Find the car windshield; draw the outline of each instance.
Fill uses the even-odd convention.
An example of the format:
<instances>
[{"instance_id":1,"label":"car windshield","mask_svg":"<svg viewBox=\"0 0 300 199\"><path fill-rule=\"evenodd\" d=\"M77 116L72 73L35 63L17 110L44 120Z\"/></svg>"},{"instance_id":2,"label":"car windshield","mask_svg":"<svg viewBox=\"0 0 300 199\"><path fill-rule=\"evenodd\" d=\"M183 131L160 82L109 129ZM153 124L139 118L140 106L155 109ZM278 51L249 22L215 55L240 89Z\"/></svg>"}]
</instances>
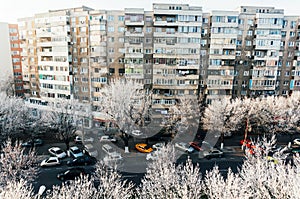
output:
<instances>
[{"instance_id":1,"label":"car windshield","mask_svg":"<svg viewBox=\"0 0 300 199\"><path fill-rule=\"evenodd\" d=\"M64 152L60 149L59 149L54 152L58 154L60 154Z\"/></svg>"},{"instance_id":2,"label":"car windshield","mask_svg":"<svg viewBox=\"0 0 300 199\"><path fill-rule=\"evenodd\" d=\"M78 149L74 149L73 152L75 153L79 153L82 152Z\"/></svg>"}]
</instances>

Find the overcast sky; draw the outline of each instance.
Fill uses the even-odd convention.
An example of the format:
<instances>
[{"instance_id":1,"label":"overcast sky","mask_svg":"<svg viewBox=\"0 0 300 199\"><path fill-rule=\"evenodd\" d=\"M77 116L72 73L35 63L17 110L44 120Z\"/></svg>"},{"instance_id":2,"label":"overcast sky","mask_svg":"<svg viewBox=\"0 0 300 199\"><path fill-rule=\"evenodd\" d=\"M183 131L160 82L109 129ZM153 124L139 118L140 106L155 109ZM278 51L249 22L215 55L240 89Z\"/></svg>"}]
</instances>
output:
<instances>
[{"instance_id":1,"label":"overcast sky","mask_svg":"<svg viewBox=\"0 0 300 199\"><path fill-rule=\"evenodd\" d=\"M118 10L126 8L143 8L146 10L152 10L152 3L179 3L188 4L192 6L203 6L203 11L208 12L211 10L234 10L242 5L261 6L272 6L276 8L284 9L286 15L300 15L300 0L5 0L1 2L0 11L0 22L16 23L18 18L30 17L37 13L41 13L48 12L48 10L60 9L65 8L78 7L84 5L96 9Z\"/></svg>"}]
</instances>

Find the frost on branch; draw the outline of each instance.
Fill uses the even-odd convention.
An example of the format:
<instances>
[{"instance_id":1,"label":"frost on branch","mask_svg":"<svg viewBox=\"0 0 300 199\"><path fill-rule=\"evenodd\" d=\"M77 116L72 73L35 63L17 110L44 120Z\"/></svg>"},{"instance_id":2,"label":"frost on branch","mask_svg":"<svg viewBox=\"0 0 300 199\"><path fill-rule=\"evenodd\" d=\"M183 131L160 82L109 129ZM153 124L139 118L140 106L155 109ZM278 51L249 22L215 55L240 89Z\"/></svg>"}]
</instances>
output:
<instances>
[{"instance_id":1,"label":"frost on branch","mask_svg":"<svg viewBox=\"0 0 300 199\"><path fill-rule=\"evenodd\" d=\"M103 164L102 163L98 163L96 169L95 177L98 182L99 180L99 185L97 189L97 198L106 198L117 199L121 198L124 199L130 199L133 193L133 184L128 182L120 177L123 177L115 169L111 169L107 167Z\"/></svg>"},{"instance_id":2,"label":"frost on branch","mask_svg":"<svg viewBox=\"0 0 300 199\"><path fill-rule=\"evenodd\" d=\"M46 194L46 198L49 199L89 199L98 198L97 195L97 190L94 185L94 179L89 176L81 176L75 179L76 180L66 182L59 186L58 185L53 187L52 190L48 190Z\"/></svg>"},{"instance_id":3,"label":"frost on branch","mask_svg":"<svg viewBox=\"0 0 300 199\"><path fill-rule=\"evenodd\" d=\"M32 186L28 185L28 183L26 180L22 179L18 180L20 181L12 180L7 181L5 186L0 186L0 198L3 199L14 199L12 198L21 199L31 199L36 198L34 195Z\"/></svg>"},{"instance_id":4,"label":"frost on branch","mask_svg":"<svg viewBox=\"0 0 300 199\"><path fill-rule=\"evenodd\" d=\"M25 152L25 150L21 145L19 142L13 143L11 139L8 139L3 145L1 150L0 161L0 184L5 186L6 182L14 181L17 181L21 179L24 179L28 181L33 181L37 174L38 170L36 166L36 160L37 158L34 150L30 150L29 152Z\"/></svg>"},{"instance_id":5,"label":"frost on branch","mask_svg":"<svg viewBox=\"0 0 300 199\"><path fill-rule=\"evenodd\" d=\"M175 160L175 150L173 146L167 144L166 148L163 148L159 158L153 161L149 166L140 186L138 190L138 197L143 198L164 198L168 199L177 198L198 198L201 194L201 176L199 167L193 165L190 158L185 165L180 165L176 167Z\"/></svg>"},{"instance_id":6,"label":"frost on branch","mask_svg":"<svg viewBox=\"0 0 300 199\"><path fill-rule=\"evenodd\" d=\"M1 134L6 138L4 139L8 138L11 134L15 133L15 130L19 127L22 122L20 113L24 106L24 102L22 99L14 97L8 97L5 93L1 92L0 93L0 128Z\"/></svg>"}]
</instances>

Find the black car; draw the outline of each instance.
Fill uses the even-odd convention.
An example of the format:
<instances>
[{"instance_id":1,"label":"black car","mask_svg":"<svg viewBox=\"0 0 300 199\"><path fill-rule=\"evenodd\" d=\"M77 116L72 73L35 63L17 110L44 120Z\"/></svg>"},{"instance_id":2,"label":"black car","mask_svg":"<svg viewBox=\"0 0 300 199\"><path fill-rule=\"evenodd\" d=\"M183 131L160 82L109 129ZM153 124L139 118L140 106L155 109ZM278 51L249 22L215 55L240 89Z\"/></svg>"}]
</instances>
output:
<instances>
[{"instance_id":1,"label":"black car","mask_svg":"<svg viewBox=\"0 0 300 199\"><path fill-rule=\"evenodd\" d=\"M69 161L67 163L68 166L77 166L92 165L96 163L97 162L96 158L86 155L79 157Z\"/></svg>"},{"instance_id":2,"label":"black car","mask_svg":"<svg viewBox=\"0 0 300 199\"><path fill-rule=\"evenodd\" d=\"M58 179L63 181L68 180L74 180L75 178L81 176L79 175L83 175L86 174L84 169L82 168L73 168L69 169L63 172L58 174L57 177Z\"/></svg>"},{"instance_id":3,"label":"black car","mask_svg":"<svg viewBox=\"0 0 300 199\"><path fill-rule=\"evenodd\" d=\"M41 139L34 139L33 146L39 146L43 145L43 140ZM21 144L22 147L31 147L32 145L32 140L30 140Z\"/></svg>"}]
</instances>

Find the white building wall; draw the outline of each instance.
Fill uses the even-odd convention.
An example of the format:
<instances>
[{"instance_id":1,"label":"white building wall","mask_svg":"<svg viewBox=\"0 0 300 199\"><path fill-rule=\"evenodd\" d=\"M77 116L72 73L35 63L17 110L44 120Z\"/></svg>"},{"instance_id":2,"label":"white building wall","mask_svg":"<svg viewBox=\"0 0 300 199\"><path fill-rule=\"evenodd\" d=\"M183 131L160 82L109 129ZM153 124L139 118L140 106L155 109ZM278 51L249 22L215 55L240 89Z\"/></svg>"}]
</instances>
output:
<instances>
[{"instance_id":1,"label":"white building wall","mask_svg":"<svg viewBox=\"0 0 300 199\"><path fill-rule=\"evenodd\" d=\"M0 83L1 83L7 80L11 75L12 78L13 74L13 67L12 63L9 36L9 32L8 23L0 22L0 56L1 54L0 59Z\"/></svg>"}]
</instances>

